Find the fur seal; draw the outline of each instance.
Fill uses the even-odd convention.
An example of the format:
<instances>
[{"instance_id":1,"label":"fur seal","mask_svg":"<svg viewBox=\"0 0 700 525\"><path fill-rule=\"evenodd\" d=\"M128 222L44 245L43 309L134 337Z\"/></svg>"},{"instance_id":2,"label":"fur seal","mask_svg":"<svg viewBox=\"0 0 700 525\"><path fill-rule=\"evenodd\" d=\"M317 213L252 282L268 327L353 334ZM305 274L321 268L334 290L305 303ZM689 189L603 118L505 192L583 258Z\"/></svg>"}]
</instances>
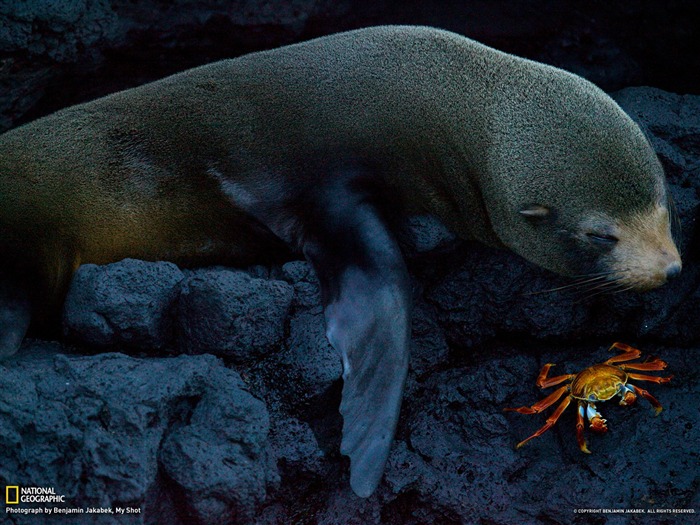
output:
<instances>
[{"instance_id":1,"label":"fur seal","mask_svg":"<svg viewBox=\"0 0 700 525\"><path fill-rule=\"evenodd\" d=\"M0 352L14 353L32 316L57 307L76 268L82 263L106 263L127 257L171 261L186 265L260 262L285 247L304 254L318 272L329 340L342 356L344 385L340 410L344 419L341 451L351 459L351 486L358 495L368 497L379 483L396 426L409 357L411 293L409 277L393 232L393 217L416 212L435 214L459 236L510 249L541 267L566 275L596 274L624 286L641 290L656 287L681 270L680 258L669 229L669 200L662 167L640 128L602 90L568 72L499 52L462 36L433 28L388 26L353 31L207 65L56 113L0 135L0 249L3 256L0 293Z\"/></svg>"}]
</instances>

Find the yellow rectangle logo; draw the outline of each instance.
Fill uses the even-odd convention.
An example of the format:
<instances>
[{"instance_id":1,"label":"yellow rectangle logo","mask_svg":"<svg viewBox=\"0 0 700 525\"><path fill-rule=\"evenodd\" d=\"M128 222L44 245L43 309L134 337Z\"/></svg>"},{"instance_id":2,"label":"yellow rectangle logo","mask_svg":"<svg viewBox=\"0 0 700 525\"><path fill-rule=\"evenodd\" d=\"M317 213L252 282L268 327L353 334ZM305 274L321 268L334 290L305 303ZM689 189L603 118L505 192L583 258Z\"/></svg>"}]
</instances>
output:
<instances>
[{"instance_id":1,"label":"yellow rectangle logo","mask_svg":"<svg viewBox=\"0 0 700 525\"><path fill-rule=\"evenodd\" d=\"M19 504L19 486L6 486L6 504ZM12 495L14 492L14 496Z\"/></svg>"}]
</instances>

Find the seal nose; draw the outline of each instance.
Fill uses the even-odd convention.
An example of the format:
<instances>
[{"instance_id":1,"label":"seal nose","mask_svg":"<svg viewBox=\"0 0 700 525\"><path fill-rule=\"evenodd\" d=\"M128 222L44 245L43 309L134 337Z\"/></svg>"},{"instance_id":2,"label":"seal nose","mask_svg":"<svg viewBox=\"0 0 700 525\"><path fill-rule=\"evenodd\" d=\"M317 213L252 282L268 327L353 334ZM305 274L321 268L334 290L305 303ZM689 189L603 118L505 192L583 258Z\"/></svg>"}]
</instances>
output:
<instances>
[{"instance_id":1,"label":"seal nose","mask_svg":"<svg viewBox=\"0 0 700 525\"><path fill-rule=\"evenodd\" d=\"M667 280L670 280L676 277L680 274L681 270L681 264L678 262L672 262L666 269L666 276Z\"/></svg>"}]
</instances>

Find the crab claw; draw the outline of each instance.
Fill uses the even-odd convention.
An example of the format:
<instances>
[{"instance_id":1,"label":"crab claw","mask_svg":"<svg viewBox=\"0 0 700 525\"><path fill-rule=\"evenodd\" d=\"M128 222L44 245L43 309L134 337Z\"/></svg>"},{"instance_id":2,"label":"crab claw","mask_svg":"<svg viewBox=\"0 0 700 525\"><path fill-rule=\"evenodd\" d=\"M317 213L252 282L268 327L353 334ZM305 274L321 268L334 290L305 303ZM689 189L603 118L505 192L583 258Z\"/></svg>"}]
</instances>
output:
<instances>
[{"instance_id":1,"label":"crab claw","mask_svg":"<svg viewBox=\"0 0 700 525\"><path fill-rule=\"evenodd\" d=\"M625 392L622 399L619 404L623 406L627 406L632 405L636 402L637 397L632 391L629 391Z\"/></svg>"},{"instance_id":2,"label":"crab claw","mask_svg":"<svg viewBox=\"0 0 700 525\"><path fill-rule=\"evenodd\" d=\"M606 425L606 420L599 416L594 416L590 422L590 427L592 431L600 433L605 433L608 429Z\"/></svg>"},{"instance_id":3,"label":"crab claw","mask_svg":"<svg viewBox=\"0 0 700 525\"><path fill-rule=\"evenodd\" d=\"M590 426L591 430L599 433L603 433L607 432L606 420L602 418L601 414L597 412L594 405L589 404L586 410L588 418L590 422Z\"/></svg>"}]
</instances>

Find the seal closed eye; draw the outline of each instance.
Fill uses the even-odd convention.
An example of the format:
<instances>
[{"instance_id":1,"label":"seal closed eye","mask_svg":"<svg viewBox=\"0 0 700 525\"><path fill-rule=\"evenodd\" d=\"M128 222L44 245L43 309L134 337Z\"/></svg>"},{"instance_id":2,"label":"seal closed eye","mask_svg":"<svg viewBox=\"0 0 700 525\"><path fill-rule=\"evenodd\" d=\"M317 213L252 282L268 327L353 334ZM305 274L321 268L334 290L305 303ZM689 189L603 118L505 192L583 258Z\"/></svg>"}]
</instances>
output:
<instances>
[{"instance_id":1,"label":"seal closed eye","mask_svg":"<svg viewBox=\"0 0 700 525\"><path fill-rule=\"evenodd\" d=\"M574 74L496 51L459 35L431 28L386 26L348 32L204 66L59 112L0 135L0 249L4 255L0 276L0 355L14 354L33 314L34 318L57 311L75 269L82 263L106 263L129 257L191 265L244 264L267 261L286 246L305 255L320 279L328 339L343 357L342 451L351 458L351 487L360 496L369 496L379 483L395 431L409 359L411 286L393 231L391 217L418 212L435 214L459 236L510 249L539 266L566 275L600 272L613 282L641 290L659 286L681 269L680 257L671 237L665 178L660 164L642 131L604 92Z\"/></svg>"}]
</instances>

